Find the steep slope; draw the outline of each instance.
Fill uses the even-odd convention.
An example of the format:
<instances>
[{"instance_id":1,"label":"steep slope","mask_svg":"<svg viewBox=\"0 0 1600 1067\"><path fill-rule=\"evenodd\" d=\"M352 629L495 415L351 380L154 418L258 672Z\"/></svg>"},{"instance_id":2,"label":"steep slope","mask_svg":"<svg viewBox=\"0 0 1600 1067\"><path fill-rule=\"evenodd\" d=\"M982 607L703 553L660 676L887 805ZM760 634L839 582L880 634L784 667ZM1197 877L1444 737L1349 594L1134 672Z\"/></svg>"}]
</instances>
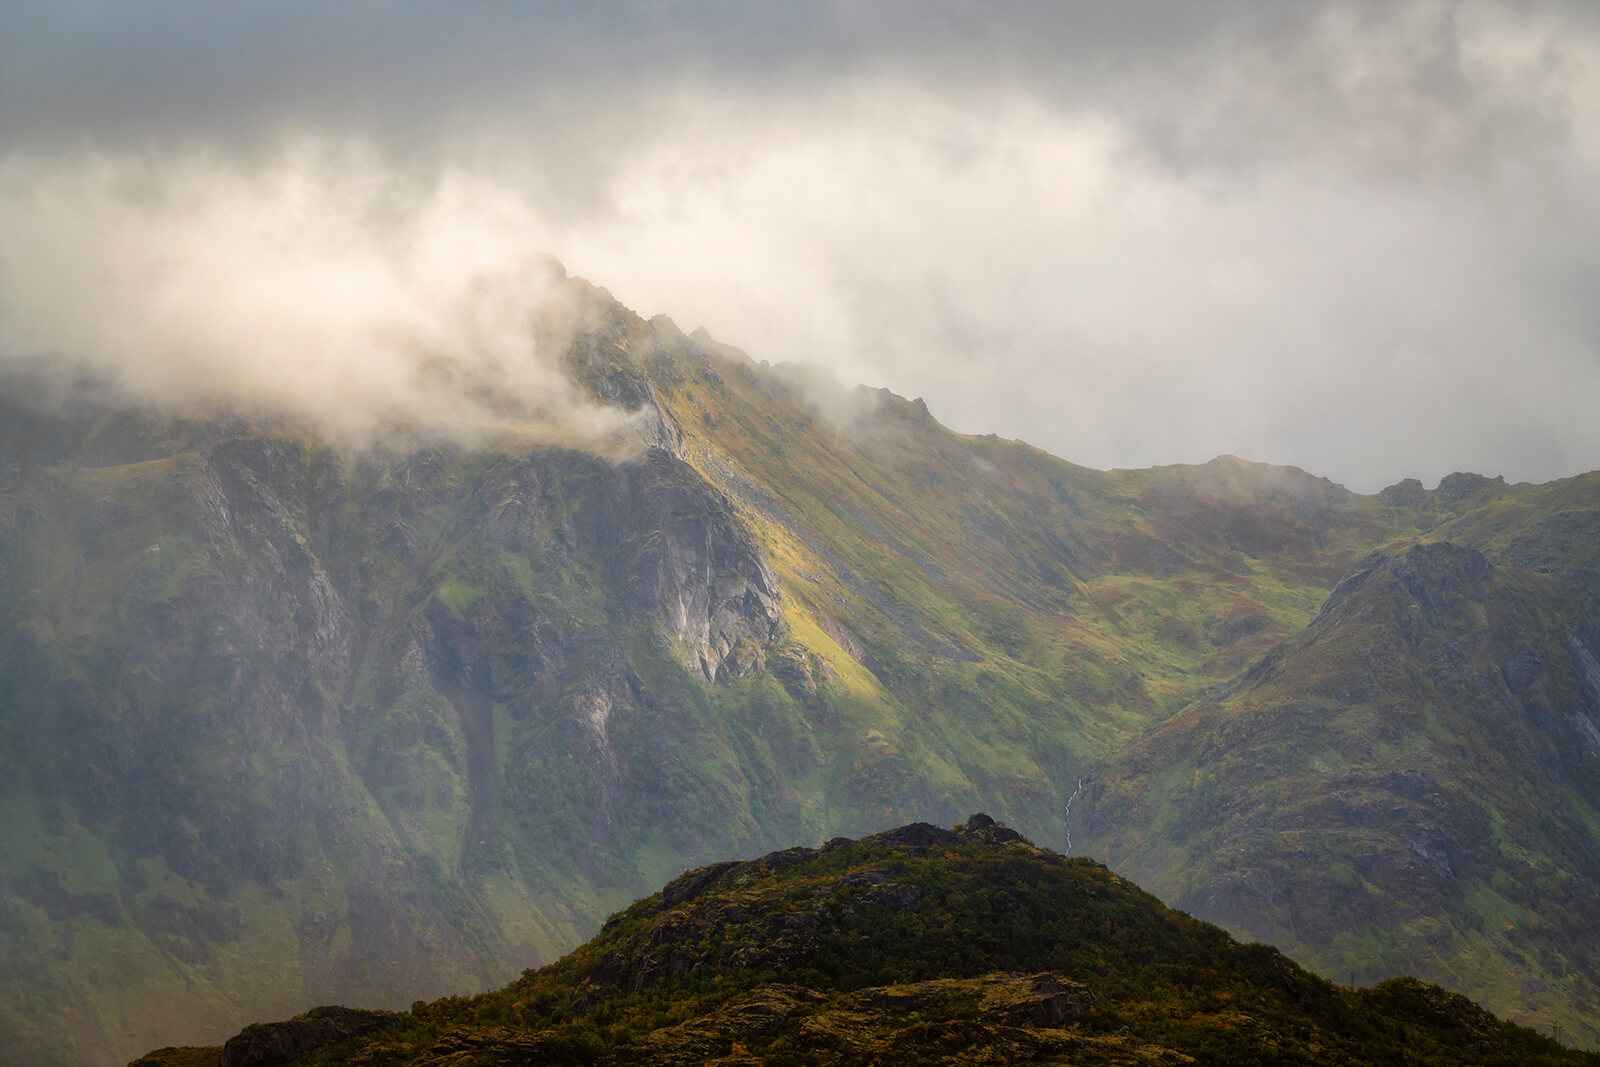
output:
<instances>
[{"instance_id":1,"label":"steep slope","mask_svg":"<svg viewBox=\"0 0 1600 1067\"><path fill-rule=\"evenodd\" d=\"M1551 1039L1500 1022L1457 995L1407 979L1355 991L1318 979L1266 945L1239 945L1216 928L1177 914L1098 864L1034 848L1014 832L979 814L952 830L917 823L856 841L835 838L819 850L795 847L748 862L723 862L689 872L608 920L601 934L568 957L491 995L414 1006L408 1015L386 1016L322 1009L307 1018L248 1029L219 1049L187 1051L189 1063L287 1063L272 1053L299 1050L305 1063L470 1065L514 1062L663 1064L1036 1062L1043 1063L1595 1063L1600 1057L1558 1049ZM177 1049L142 1060L143 1067L179 1062ZM364 1028L368 1032L344 1043L337 1037Z\"/></svg>"},{"instance_id":2,"label":"steep slope","mask_svg":"<svg viewBox=\"0 0 1600 1067\"><path fill-rule=\"evenodd\" d=\"M31 470L10 488L8 619L0 645L4 707L6 888L11 892L9 978L30 989L17 1014L85 1000L51 980L65 972L93 986L108 951L139 964L116 978L152 998L207 985L292 1004L311 989L362 991L381 1001L476 982L476 975L528 964L587 928L588 886L637 880L617 827L696 826L701 802L722 819L725 842L759 838L748 804L721 804L709 789L659 790L674 757L688 767L727 766L725 778L742 785L740 765L691 703L671 707L681 724L658 761L624 760L617 747L650 743L611 721L652 701L650 685L619 651L633 643L670 683L694 674L739 671L729 657L770 642L778 622L775 581L754 543L695 472L659 449L621 466L587 454L545 450L520 456L443 451L348 466L318 446L291 438L238 435L180 454L107 468ZM642 814L659 791L670 795L666 817Z\"/></svg>"},{"instance_id":3,"label":"steep slope","mask_svg":"<svg viewBox=\"0 0 1600 1067\"><path fill-rule=\"evenodd\" d=\"M1062 810L1089 769L1303 629L1336 581L1377 545L1440 532L1536 563L1591 548L1596 485L1506 486L1465 475L1431 493L1406 485L1366 498L1301 472L1225 458L1200 466L1097 473L1014 442L949 433L916 401L821 383L624 309L603 292L571 278L566 369L592 398L628 414L628 436L581 447L534 424L458 446L399 436L362 452L336 448L294 424L221 413L184 417L8 368L0 403L0 1039L38 1063L110 1063L182 1034L222 1036L246 1021L333 999L396 1006L449 990L482 988L578 945L609 911L690 864L917 818L947 822L983 806L1040 841L1063 842Z\"/></svg>"},{"instance_id":4,"label":"steep slope","mask_svg":"<svg viewBox=\"0 0 1600 1067\"><path fill-rule=\"evenodd\" d=\"M1600 839L1600 674L1592 651L1600 641L1600 579L1586 560L1594 542L1585 542L1581 567L1544 574L1494 562L1478 551L1440 542L1376 552L1336 589L1313 625L1254 665L1230 691L1187 708L1098 770L1073 808L1074 841L1186 910L1275 944L1328 972L1367 981L1408 969L1481 996L1497 1010L1533 1022L1553 1022L1600 1043ZM1502 557L1552 559L1528 548L1535 537L1519 532L1503 539ZM1541 530L1566 525L1544 510Z\"/></svg>"}]
</instances>

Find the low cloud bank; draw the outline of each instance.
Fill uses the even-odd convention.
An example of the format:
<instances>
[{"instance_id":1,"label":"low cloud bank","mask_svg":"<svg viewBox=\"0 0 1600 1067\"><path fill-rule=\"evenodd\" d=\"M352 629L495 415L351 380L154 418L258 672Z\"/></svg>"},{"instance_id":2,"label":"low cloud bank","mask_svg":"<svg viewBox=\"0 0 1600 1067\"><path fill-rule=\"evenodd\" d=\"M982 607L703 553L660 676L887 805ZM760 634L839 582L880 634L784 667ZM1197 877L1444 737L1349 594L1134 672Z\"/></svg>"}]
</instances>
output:
<instances>
[{"instance_id":1,"label":"low cloud bank","mask_svg":"<svg viewBox=\"0 0 1600 1067\"><path fill-rule=\"evenodd\" d=\"M0 11L0 350L86 359L148 396L299 411L350 438L408 422L455 434L528 416L582 434L617 417L575 398L527 317L546 252L646 316L662 312L766 360L814 363L842 380L919 396L953 428L1022 438L1073 461L1099 467L1203 461L1222 453L1301 467L1363 491L1462 469L1539 481L1600 466L1600 313L1600 17L1586 4L1470 0L1064 4L1018 6L667 3L626 7L531 4L461 14L400 3L382 21L332 5L287 17L179 0L92 12L29 1Z\"/></svg>"},{"instance_id":2,"label":"low cloud bank","mask_svg":"<svg viewBox=\"0 0 1600 1067\"><path fill-rule=\"evenodd\" d=\"M627 427L627 414L595 404L574 386L560 366L571 314L541 229L523 201L495 184L453 174L424 181L407 177L355 151L308 145L250 169L198 153L163 158L76 156L65 159L9 159L0 171L0 354L100 378L135 398L186 411L228 410L300 420L343 444L361 446L398 433L473 442L492 432L518 429L583 444L602 442Z\"/></svg>"}]
</instances>

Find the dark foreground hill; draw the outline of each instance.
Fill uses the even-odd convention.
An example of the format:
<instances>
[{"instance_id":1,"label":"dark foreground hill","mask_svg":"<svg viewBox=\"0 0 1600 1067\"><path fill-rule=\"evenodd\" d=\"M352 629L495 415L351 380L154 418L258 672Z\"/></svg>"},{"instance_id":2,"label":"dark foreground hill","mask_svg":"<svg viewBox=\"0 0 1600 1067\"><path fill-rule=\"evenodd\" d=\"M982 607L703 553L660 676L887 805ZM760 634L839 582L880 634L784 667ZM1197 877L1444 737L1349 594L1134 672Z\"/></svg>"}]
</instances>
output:
<instances>
[{"instance_id":1,"label":"dark foreground hill","mask_svg":"<svg viewBox=\"0 0 1600 1067\"><path fill-rule=\"evenodd\" d=\"M251 1027L220 1048L160 1050L136 1062L141 1067L304 1064L400 1065L605 1064L1039 1063L1594 1064L1600 1059L1498 1019L1459 995L1410 979L1392 979L1370 989L1346 989L1310 974L1270 946L1238 943L1219 929L1170 909L1097 863L1040 850L985 815L949 831L921 822L856 841L838 838L819 849L793 848L747 862L723 862L690 871L606 921L602 933L570 955L494 993L414 1005L408 1014L322 1008L293 1020Z\"/></svg>"}]
</instances>

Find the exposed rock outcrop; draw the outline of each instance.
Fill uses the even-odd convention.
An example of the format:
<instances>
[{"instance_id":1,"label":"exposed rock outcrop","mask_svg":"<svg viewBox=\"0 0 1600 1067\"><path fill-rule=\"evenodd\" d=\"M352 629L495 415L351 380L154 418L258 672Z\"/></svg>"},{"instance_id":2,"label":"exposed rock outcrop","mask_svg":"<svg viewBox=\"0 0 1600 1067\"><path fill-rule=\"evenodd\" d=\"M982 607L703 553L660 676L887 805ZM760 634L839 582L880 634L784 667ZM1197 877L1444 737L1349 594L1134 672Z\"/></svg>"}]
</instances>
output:
<instances>
[{"instance_id":1,"label":"exposed rock outcrop","mask_svg":"<svg viewBox=\"0 0 1600 1067\"><path fill-rule=\"evenodd\" d=\"M628 601L659 616L672 636L685 645L691 663L708 679L745 676L763 666L766 648L777 634L780 618L778 581L763 552L725 498L689 465L661 450L653 450L636 463L624 465L608 489L602 507L601 528L612 532L612 570Z\"/></svg>"},{"instance_id":2,"label":"exposed rock outcrop","mask_svg":"<svg viewBox=\"0 0 1600 1067\"><path fill-rule=\"evenodd\" d=\"M394 1012L374 1011L335 1006L322 1006L288 1020L251 1026L224 1043L218 1067L285 1067L306 1054L332 1043L393 1028L406 1020L404 1016Z\"/></svg>"}]
</instances>

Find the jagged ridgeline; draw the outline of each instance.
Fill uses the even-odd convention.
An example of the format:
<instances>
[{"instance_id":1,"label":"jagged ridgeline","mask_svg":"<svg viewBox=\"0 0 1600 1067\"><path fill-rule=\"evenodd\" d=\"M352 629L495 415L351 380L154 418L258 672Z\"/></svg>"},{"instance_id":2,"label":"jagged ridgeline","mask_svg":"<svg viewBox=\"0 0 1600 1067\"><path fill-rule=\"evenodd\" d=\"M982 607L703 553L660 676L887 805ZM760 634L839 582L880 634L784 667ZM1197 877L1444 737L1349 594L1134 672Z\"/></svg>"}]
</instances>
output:
<instances>
[{"instance_id":1,"label":"jagged ridgeline","mask_svg":"<svg viewBox=\"0 0 1600 1067\"><path fill-rule=\"evenodd\" d=\"M796 847L747 862L723 862L691 871L609 919L600 935L566 958L489 995L445 999L398 1014L323 1007L298 1019L251 1027L218 1048L168 1048L151 1054L134 1067L276 1067L288 1064L414 1065L571 1064L727 1065L1029 1063L1062 1064L1524 1064L1600 1063L1596 1055L1561 1049L1552 1038L1502 1022L1460 995L1407 978L1356 991L1313 976L1268 945L1238 943L1219 929L1171 910L1097 863L1037 849L985 815L950 830L918 823L856 841L838 838L818 850Z\"/></svg>"},{"instance_id":2,"label":"jagged ridgeline","mask_svg":"<svg viewBox=\"0 0 1600 1067\"><path fill-rule=\"evenodd\" d=\"M583 943L612 911L696 864L921 819L946 824L984 808L1038 842L1065 844L1064 807L1084 778L1071 829L1175 895L1177 874L1223 869L1172 842L1230 812L1222 775L1161 782L1145 828L1115 822L1117 799L1139 791L1114 758L1193 702L1235 701L1261 678L1341 707L1374 705L1366 689L1292 677L1328 593L1375 549L1403 555L1411 541L1450 541L1480 553L1541 637L1468 646L1467 693L1493 668L1522 687L1513 703L1471 705L1480 728L1419 748L1374 747L1397 783L1414 769L1496 802L1468 866L1452 826L1418 838L1427 857L1357 871L1387 911L1339 913L1355 941L1302 942L1329 975L1367 958L1370 930L1428 917L1449 933L1431 953L1386 955L1382 967L1446 980L1516 1017L1577 1027L1596 985L1577 938L1507 939L1593 890L1598 757L1582 741L1600 713L1577 677L1600 638L1590 590L1600 543L1600 477L1521 487L1460 474L1430 492L1411 482L1368 498L1302 472L1226 458L1201 466L1098 473L1015 442L950 433L919 402L819 382L625 310L602 291L567 278L572 318L560 340L562 367L609 427L602 435L536 422L442 440L404 429L359 447L282 419L192 409L183 415L35 368L5 366L0 410L0 1045L30 1063L111 1064L176 1039L220 1039L248 1022L335 1001L382 1007L494 987ZM1515 788L1494 721L1515 714L1559 758ZM1257 837L1282 860L1349 810L1404 822L1423 808L1301 805L1302 837ZM1435 880L1482 868L1513 913L1470 893L1435 893ZM1281 936L1277 911L1217 907L1218 919ZM1469 585L1439 586L1439 619L1480 618L1457 598ZM1446 641L1441 664L1384 676L1432 686L1454 660ZM1199 910L1246 897L1202 892L1183 897ZM1401 686L1380 708L1436 698ZM1504 883L1535 871L1520 898Z\"/></svg>"}]
</instances>

